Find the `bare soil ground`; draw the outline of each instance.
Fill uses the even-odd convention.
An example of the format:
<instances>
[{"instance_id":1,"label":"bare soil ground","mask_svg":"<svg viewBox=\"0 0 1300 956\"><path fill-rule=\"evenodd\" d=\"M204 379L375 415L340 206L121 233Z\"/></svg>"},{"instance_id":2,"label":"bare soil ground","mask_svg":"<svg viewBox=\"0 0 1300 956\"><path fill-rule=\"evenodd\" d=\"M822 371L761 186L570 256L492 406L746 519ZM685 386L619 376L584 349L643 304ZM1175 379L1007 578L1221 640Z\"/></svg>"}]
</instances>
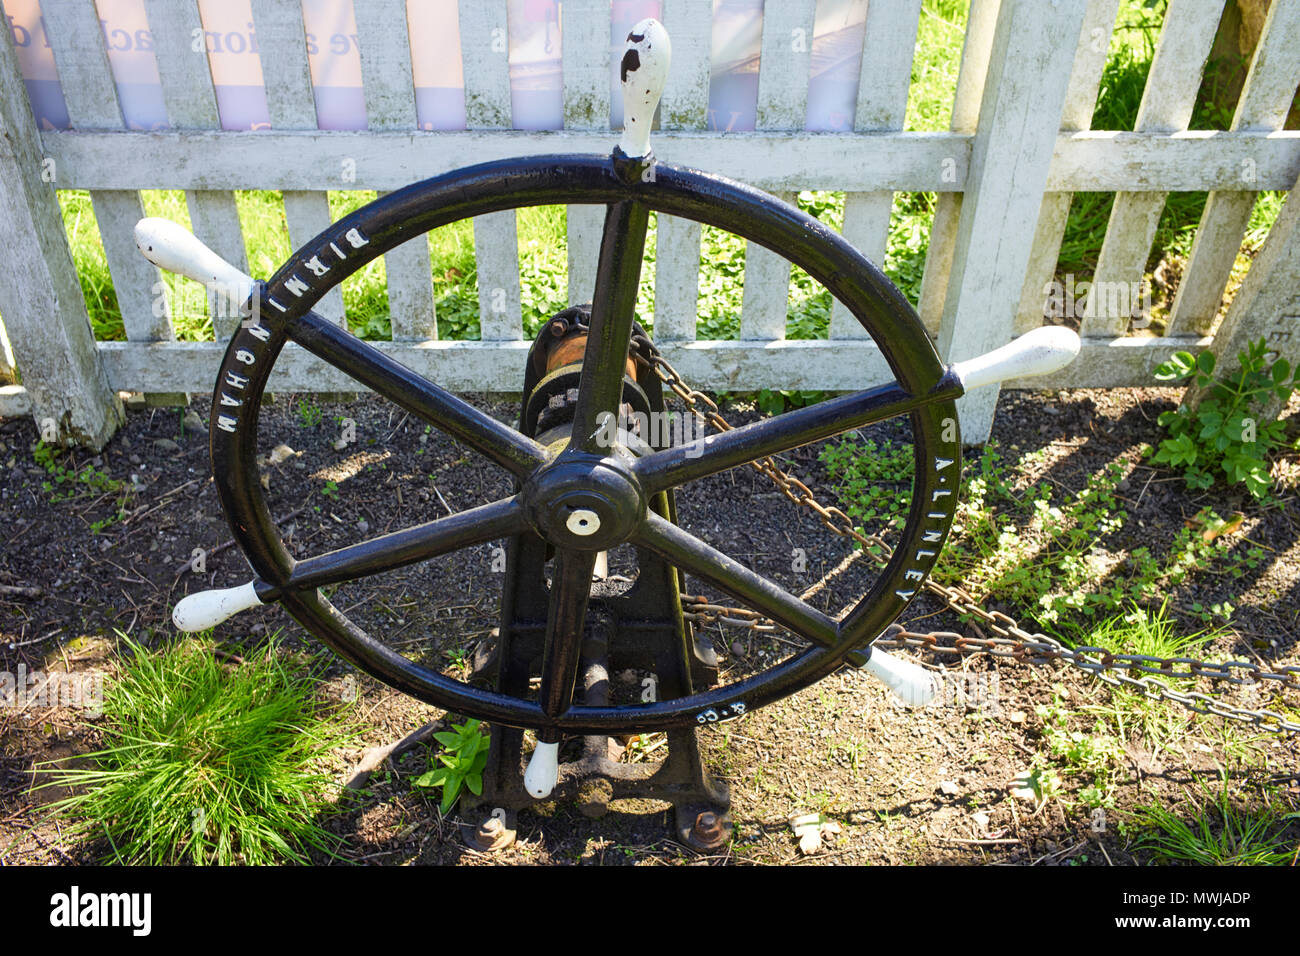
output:
<instances>
[{"instance_id":1,"label":"bare soil ground","mask_svg":"<svg viewBox=\"0 0 1300 956\"><path fill-rule=\"evenodd\" d=\"M735 839L720 851L701 855L674 841L667 804L618 806L597 821L556 800L521 815L516 845L495 856L468 850L433 798L410 785L431 758L419 747L382 772L330 824L346 838L345 858L370 864L683 863L1120 865L1148 861L1128 821L1138 805L1159 804L1190 820L1196 801L1227 767L1235 796L1246 809L1270 801L1284 813L1300 808L1300 741L1173 709L1172 727L1155 752L1134 732L1103 820L1079 798L1089 780L1062 767L1063 793L1044 801L1012 795L1012 781L1045 751L1044 724L1034 707L1054 702L1072 712L1071 726L1087 732L1111 697L1110 690L1076 668L1030 666L978 656L922 660L984 690L984 701L954 701L917 711L901 709L876 682L846 671L767 708L701 733L706 765L730 786ZM210 479L206 432L179 409L138 410L100 456L75 458L136 489L127 497L83 486L63 501L31 454L37 435L27 419L0 425L0 517L0 671L114 673L124 632L149 647L176 639L169 610L187 592L244 583L249 569L230 537ZM1003 393L994 438L1009 454L1044 449L1041 477L1075 489L1113 460L1134 468L1123 499L1153 549L1170 540L1203 505L1248 512L1241 535L1266 550L1267 559L1244 578L1196 576L1170 600L1236 603L1234 623L1205 654L1279 665L1300 662L1300 511L1293 497L1266 511L1221 494L1192 496L1168 473L1136 468L1141 444L1155 439L1155 417L1177 401L1172 389ZM506 473L374 398L328 403L306 396L279 396L263 410L261 437L269 502L293 554L303 557L509 495ZM392 645L461 677L465 660L496 624L502 583L498 551L483 547L341 587L331 594L333 604ZM678 499L685 528L798 594L848 558L851 549L746 468L690 485ZM0 710L0 863L92 863L104 848L71 839L44 807L61 794L32 788L34 766L95 750L100 722L71 706L48 702ZM277 607L238 616L215 633L235 653L279 633L289 647L327 660L333 689L358 687L359 747L336 755L340 781L368 747L390 742L443 714L351 671ZM772 666L792 651L790 637L713 624L709 629L727 681ZM856 562L811 598L835 614L872 580L866 562ZM931 599L921 598L905 615L910 629L975 632ZM833 824L816 853L802 853L789 818L817 811ZM786 457L786 467L817 490L830 487L813 445ZM1236 702L1297 712L1298 701L1248 688L1228 694ZM482 400L479 405L513 424L514 404ZM355 422L357 442L335 450L346 418ZM757 416L742 403L726 410L737 423ZM626 554L614 553L612 573L629 573ZM190 410L206 422L207 400L195 400ZM190 566L196 548L204 552L202 575ZM795 571L794 549L807 555L807 567Z\"/></svg>"}]
</instances>

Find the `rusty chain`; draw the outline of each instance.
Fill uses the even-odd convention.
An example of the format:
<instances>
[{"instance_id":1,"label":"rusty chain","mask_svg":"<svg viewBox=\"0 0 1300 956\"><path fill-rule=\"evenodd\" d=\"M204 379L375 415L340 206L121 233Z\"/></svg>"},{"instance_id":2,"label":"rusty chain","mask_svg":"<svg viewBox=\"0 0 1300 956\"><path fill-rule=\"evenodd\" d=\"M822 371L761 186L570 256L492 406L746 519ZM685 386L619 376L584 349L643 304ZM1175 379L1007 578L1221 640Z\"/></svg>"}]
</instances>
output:
<instances>
[{"instance_id":1,"label":"rusty chain","mask_svg":"<svg viewBox=\"0 0 1300 956\"><path fill-rule=\"evenodd\" d=\"M1036 665L1060 661L1081 669L1109 685L1129 689L1145 697L1172 701L1198 714L1213 714L1270 732L1300 733L1300 723L1272 710L1240 707L1195 690L1179 690L1167 681L1203 679L1253 686L1271 680L1284 689L1300 690L1300 666L1285 666L1273 672L1253 662L1233 660L1215 663L1185 657L1167 658L1111 652L1099 647L1069 648L1044 633L1027 631L1006 613L985 610L974 597L960 587L939 584L927 577L923 587L957 613L976 618L996 636L974 638L952 632L914 633L895 623L872 645L886 649L910 649L963 657L979 653ZM821 504L804 482L785 473L770 456L747 463L756 471L767 476L790 501L813 512L831 533L856 541L881 568L891 548L881 537L862 533L841 509ZM633 356L654 371L659 380L685 403L689 409L718 431L732 430L712 398L689 386L648 339L636 336ZM698 624L723 623L763 632L777 631L780 625L751 609L718 605L703 597L682 594L684 617Z\"/></svg>"}]
</instances>

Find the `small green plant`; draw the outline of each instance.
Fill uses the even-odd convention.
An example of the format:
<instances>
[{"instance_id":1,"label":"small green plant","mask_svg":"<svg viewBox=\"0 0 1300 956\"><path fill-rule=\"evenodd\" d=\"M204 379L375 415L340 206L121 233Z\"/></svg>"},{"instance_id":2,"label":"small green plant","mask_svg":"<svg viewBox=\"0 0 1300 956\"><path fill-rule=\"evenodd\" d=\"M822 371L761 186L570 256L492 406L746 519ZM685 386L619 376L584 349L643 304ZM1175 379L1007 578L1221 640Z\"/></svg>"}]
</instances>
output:
<instances>
[{"instance_id":1,"label":"small green plant","mask_svg":"<svg viewBox=\"0 0 1300 956\"><path fill-rule=\"evenodd\" d=\"M90 528L92 535L96 535L123 519L126 515L125 503L127 495L123 494L119 500L116 508L114 512L102 518L90 522Z\"/></svg>"},{"instance_id":2,"label":"small green plant","mask_svg":"<svg viewBox=\"0 0 1300 956\"><path fill-rule=\"evenodd\" d=\"M1114 801L1113 790L1124 753L1119 741L1108 733L1103 721L1097 721L1090 733L1069 729L1069 713L1061 696L1055 696L1051 705L1040 705L1035 708L1036 714L1043 722L1043 733L1049 757L1069 774L1083 779L1087 783L1079 792L1080 801L1090 807L1112 807Z\"/></svg>"},{"instance_id":3,"label":"small green plant","mask_svg":"<svg viewBox=\"0 0 1300 956\"><path fill-rule=\"evenodd\" d=\"M1283 357L1269 362L1267 344L1262 338L1237 355L1241 369L1227 377L1215 377L1216 357L1207 350L1195 356L1182 350L1154 370L1157 380L1174 382L1192 379L1195 386L1209 392L1195 409L1185 404L1159 415L1158 422L1169 433L1152 455L1154 461L1181 469L1189 488L1207 489L1220 479L1230 485L1242 483L1256 500L1265 497L1271 488L1268 455L1284 443L1285 426L1280 420L1260 421L1265 407L1272 399L1285 403L1300 382L1300 370L1294 371Z\"/></svg>"},{"instance_id":4,"label":"small green plant","mask_svg":"<svg viewBox=\"0 0 1300 956\"><path fill-rule=\"evenodd\" d=\"M819 403L826 397L826 393L821 391L793 390L772 390L764 389L759 391L756 401L758 408L764 413L770 415L780 414L788 409L800 408Z\"/></svg>"},{"instance_id":5,"label":"small green plant","mask_svg":"<svg viewBox=\"0 0 1300 956\"><path fill-rule=\"evenodd\" d=\"M1053 800L1060 799L1064 790L1064 786L1057 771L1049 765L1041 755L1035 755L1032 766L1020 772L1013 780L1013 791L1026 798L1031 797L1039 811Z\"/></svg>"},{"instance_id":6,"label":"small green plant","mask_svg":"<svg viewBox=\"0 0 1300 956\"><path fill-rule=\"evenodd\" d=\"M96 535L125 517L127 503L132 489L124 483L110 477L107 472L99 470L88 464L80 468L66 465L60 459L61 450L56 446L38 440L33 449L33 460L49 474L50 478L42 482L42 488L53 502L73 500L86 494L99 495L118 495L114 511L102 518L89 522L90 532Z\"/></svg>"},{"instance_id":7,"label":"small green plant","mask_svg":"<svg viewBox=\"0 0 1300 956\"><path fill-rule=\"evenodd\" d=\"M1159 863L1180 862L1206 866L1243 865L1287 865L1295 860L1294 834L1287 840L1288 823L1300 814L1280 815L1269 806L1257 811L1236 807L1229 796L1225 779L1216 793L1208 792L1185 820L1159 805L1138 806L1132 818L1142 831L1136 839L1136 847L1151 851Z\"/></svg>"},{"instance_id":8,"label":"small green plant","mask_svg":"<svg viewBox=\"0 0 1300 956\"><path fill-rule=\"evenodd\" d=\"M61 450L56 446L39 440L33 448L33 460L50 475L50 479L42 482L42 488L55 501L69 500L84 492L100 494L112 494L122 489L122 483L88 464L80 468L70 467L60 460Z\"/></svg>"},{"instance_id":9,"label":"small green plant","mask_svg":"<svg viewBox=\"0 0 1300 956\"><path fill-rule=\"evenodd\" d=\"M449 813L464 787L476 795L482 794L482 772L486 765L490 739L480 731L480 720L470 719L463 724L452 724L452 731L437 732L433 737L444 749L436 757L441 765L414 780L416 786L428 788L442 787L441 813Z\"/></svg>"},{"instance_id":10,"label":"small green plant","mask_svg":"<svg viewBox=\"0 0 1300 956\"><path fill-rule=\"evenodd\" d=\"M333 499L337 497L338 491L338 484L332 480L327 480L324 485L321 491L322 495L329 499Z\"/></svg>"},{"instance_id":11,"label":"small green plant","mask_svg":"<svg viewBox=\"0 0 1300 956\"><path fill-rule=\"evenodd\" d=\"M448 667L463 679L469 676L472 664L469 652L463 648L452 648L443 652L448 662Z\"/></svg>"},{"instance_id":12,"label":"small green plant","mask_svg":"<svg viewBox=\"0 0 1300 956\"><path fill-rule=\"evenodd\" d=\"M305 398L299 400L297 407L297 413L301 425L306 428L314 428L320 424L324 416L323 410L313 402Z\"/></svg>"},{"instance_id":13,"label":"small green plant","mask_svg":"<svg viewBox=\"0 0 1300 956\"><path fill-rule=\"evenodd\" d=\"M318 678L269 644L264 651L235 665L222 664L208 640L187 640L153 652L122 636L131 654L117 679L106 688L103 704L105 748L86 757L94 766L84 769L50 769L51 785L72 786L79 792L53 806L56 812L73 816L85 837L105 837L111 846L110 861L132 864L267 864L285 861L306 862L309 847L330 853L338 841L317 820L328 808L334 780L317 766L329 752L353 739L336 708L321 704L316 695Z\"/></svg>"}]
</instances>

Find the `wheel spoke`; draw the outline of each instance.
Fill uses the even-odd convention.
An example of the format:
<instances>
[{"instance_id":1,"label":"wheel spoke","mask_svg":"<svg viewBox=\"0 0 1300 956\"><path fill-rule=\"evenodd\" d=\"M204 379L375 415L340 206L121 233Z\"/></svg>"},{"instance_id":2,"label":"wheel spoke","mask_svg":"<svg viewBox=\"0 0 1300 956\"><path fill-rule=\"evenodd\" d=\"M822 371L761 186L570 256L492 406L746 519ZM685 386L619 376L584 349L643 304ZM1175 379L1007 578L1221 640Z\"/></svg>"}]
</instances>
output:
<instances>
[{"instance_id":1,"label":"wheel spoke","mask_svg":"<svg viewBox=\"0 0 1300 956\"><path fill-rule=\"evenodd\" d=\"M632 541L658 554L679 568L709 582L733 597L746 603L761 613L823 646L834 645L839 627L833 619L777 585L659 516L651 512Z\"/></svg>"},{"instance_id":2,"label":"wheel spoke","mask_svg":"<svg viewBox=\"0 0 1300 956\"><path fill-rule=\"evenodd\" d=\"M598 435L603 413L617 414L622 398L622 385L635 311L648 218L648 208L632 202L619 202L608 206L604 226L589 330L583 362L571 446L587 452L600 452Z\"/></svg>"},{"instance_id":3,"label":"wheel spoke","mask_svg":"<svg viewBox=\"0 0 1300 956\"><path fill-rule=\"evenodd\" d=\"M540 704L547 717L558 717L568 711L572 703L580 659L584 625L596 552L559 549L555 561L549 604L545 650L541 673ZM539 731L539 741L558 742L558 733L549 737Z\"/></svg>"},{"instance_id":4,"label":"wheel spoke","mask_svg":"<svg viewBox=\"0 0 1300 956\"><path fill-rule=\"evenodd\" d=\"M286 586L293 589L304 589L339 583L390 570L488 541L510 536L524 531L527 523L517 497L511 497L413 527L374 538L296 563Z\"/></svg>"},{"instance_id":5,"label":"wheel spoke","mask_svg":"<svg viewBox=\"0 0 1300 956\"><path fill-rule=\"evenodd\" d=\"M289 337L303 348L346 373L354 379L460 441L470 446L522 478L548 459L542 446L423 377L347 331L312 312L289 325Z\"/></svg>"},{"instance_id":6,"label":"wheel spoke","mask_svg":"<svg viewBox=\"0 0 1300 956\"><path fill-rule=\"evenodd\" d=\"M657 452L638 459L633 467L646 493L653 493L870 424L897 416L934 401L954 398L961 394L961 385L952 375L946 375L932 391L920 396L911 395L896 382L832 399Z\"/></svg>"}]
</instances>

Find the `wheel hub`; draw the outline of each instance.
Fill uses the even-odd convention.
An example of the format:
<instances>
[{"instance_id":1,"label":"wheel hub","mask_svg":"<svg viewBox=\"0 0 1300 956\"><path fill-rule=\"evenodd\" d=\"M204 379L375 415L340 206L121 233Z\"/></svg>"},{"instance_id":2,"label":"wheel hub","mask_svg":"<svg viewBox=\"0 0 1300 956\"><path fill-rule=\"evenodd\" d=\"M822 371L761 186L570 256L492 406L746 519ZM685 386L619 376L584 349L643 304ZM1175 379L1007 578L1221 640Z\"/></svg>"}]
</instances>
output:
<instances>
[{"instance_id":1,"label":"wheel hub","mask_svg":"<svg viewBox=\"0 0 1300 956\"><path fill-rule=\"evenodd\" d=\"M557 547L595 551L605 550L629 539L646 515L645 498L637 481L618 459L575 454L561 456L557 461L538 470L525 482L521 495L528 520L543 538Z\"/></svg>"}]
</instances>

